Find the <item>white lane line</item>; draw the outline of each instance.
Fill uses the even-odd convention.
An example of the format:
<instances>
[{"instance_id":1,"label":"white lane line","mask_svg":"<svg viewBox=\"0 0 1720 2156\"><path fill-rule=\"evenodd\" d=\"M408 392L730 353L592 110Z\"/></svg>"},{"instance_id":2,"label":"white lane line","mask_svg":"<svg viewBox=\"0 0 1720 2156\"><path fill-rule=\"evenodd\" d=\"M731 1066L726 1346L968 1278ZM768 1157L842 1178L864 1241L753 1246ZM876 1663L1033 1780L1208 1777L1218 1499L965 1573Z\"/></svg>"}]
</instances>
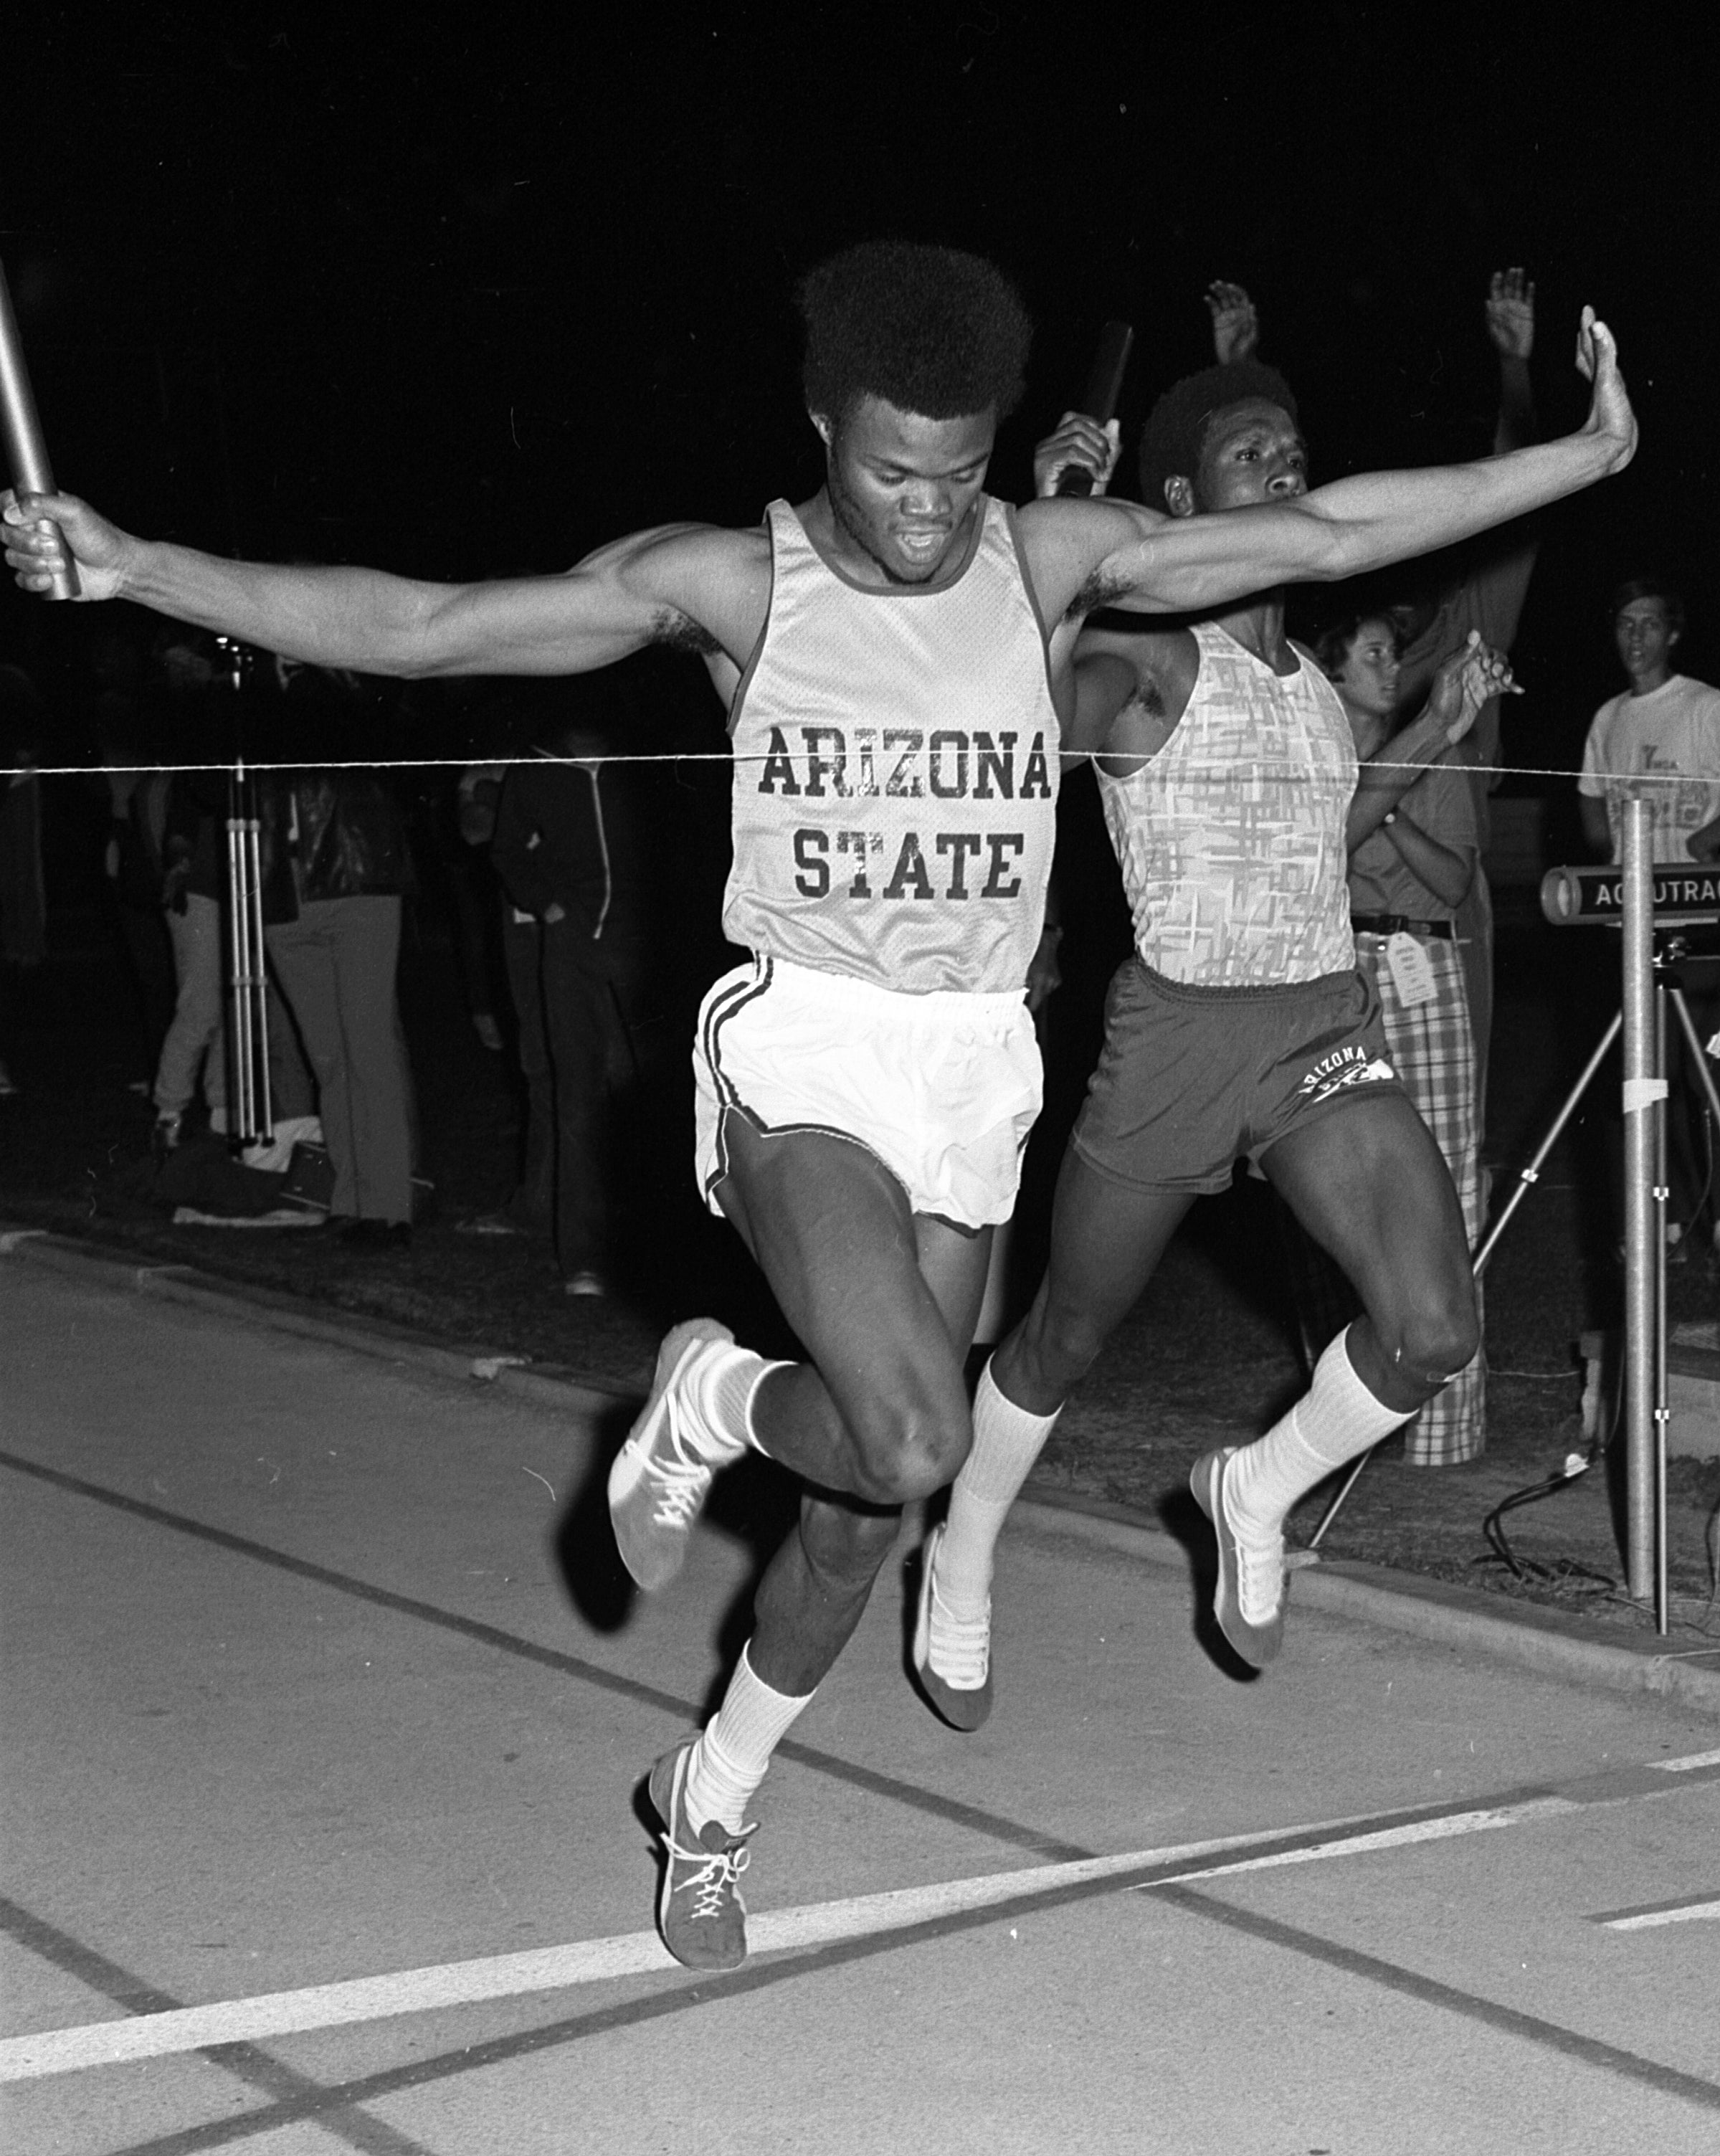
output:
<instances>
[{"instance_id":1,"label":"white lane line","mask_svg":"<svg viewBox=\"0 0 1720 2156\"><path fill-rule=\"evenodd\" d=\"M1512 1805L1488 1808L1412 1822L1399 1826L1334 1839L1179 1874L1178 1882L1277 1868L1384 1849L1397 1848L1519 1825L1584 1809L1577 1800L1549 1795Z\"/></svg>"},{"instance_id":2,"label":"white lane line","mask_svg":"<svg viewBox=\"0 0 1720 2156\"><path fill-rule=\"evenodd\" d=\"M1720 1748L1705 1753L1666 1760L1651 1761L1645 1763L1656 1771L1666 1773L1681 1773L1720 1765Z\"/></svg>"},{"instance_id":3,"label":"white lane line","mask_svg":"<svg viewBox=\"0 0 1720 2156\"><path fill-rule=\"evenodd\" d=\"M652 1931L450 1964L14 2037L0 2042L0 2084L108 2065L560 1989L678 1968ZM1027 1897L1143 1872L1168 1873L1153 1886L1360 1853L1506 1826L1577 1807L1568 1799L1545 1798L1346 1835L1342 1820L1014 1870L752 1915L748 1939L753 1953L795 1951L923 1924ZM1307 1847L1224 1858L1303 1834L1323 1836Z\"/></svg>"},{"instance_id":4,"label":"white lane line","mask_svg":"<svg viewBox=\"0 0 1720 2156\"><path fill-rule=\"evenodd\" d=\"M1720 1921L1720 1897L1666 1906L1594 1917L1589 1921L1603 1928L1626 1931L1659 1927L1691 1921Z\"/></svg>"}]
</instances>

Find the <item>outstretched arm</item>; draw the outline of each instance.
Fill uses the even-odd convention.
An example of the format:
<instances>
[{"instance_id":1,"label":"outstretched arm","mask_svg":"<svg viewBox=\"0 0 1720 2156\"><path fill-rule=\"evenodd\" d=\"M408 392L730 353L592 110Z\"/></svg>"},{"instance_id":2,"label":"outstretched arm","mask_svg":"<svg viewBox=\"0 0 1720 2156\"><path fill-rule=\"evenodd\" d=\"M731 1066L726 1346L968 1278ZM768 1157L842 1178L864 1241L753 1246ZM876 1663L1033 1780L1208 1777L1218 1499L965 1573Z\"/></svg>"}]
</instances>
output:
<instances>
[{"instance_id":1,"label":"outstretched arm","mask_svg":"<svg viewBox=\"0 0 1720 2156\"><path fill-rule=\"evenodd\" d=\"M768 559L751 536L686 524L634 535L603 547L564 575L444 586L357 567L283 567L236 562L123 533L77 497L61 493L19 502L10 492L1 497L8 561L23 589L44 593L69 551L87 599L123 597L164 613L309 663L392 675L574 673L603 666L655 641L748 651L747 602L754 562L768 580Z\"/></svg>"},{"instance_id":2,"label":"outstretched arm","mask_svg":"<svg viewBox=\"0 0 1720 2156\"><path fill-rule=\"evenodd\" d=\"M1538 430L1528 366L1533 350L1535 325L1535 286L1519 266L1493 273L1486 304L1487 332L1500 357L1501 398L1493 446L1497 455L1533 443Z\"/></svg>"},{"instance_id":3,"label":"outstretched arm","mask_svg":"<svg viewBox=\"0 0 1720 2156\"><path fill-rule=\"evenodd\" d=\"M1637 433L1610 331L1585 308L1578 346L1578 365L1594 385L1589 417L1577 433L1499 457L1445 467L1360 475L1336 482L1301 498L1172 521L1133 505L1038 501L1019 512L1041 603L1047 612L1109 605L1148 613L1202 609L1290 581L1335 581L1456 542L1581 490L1629 464Z\"/></svg>"}]
</instances>

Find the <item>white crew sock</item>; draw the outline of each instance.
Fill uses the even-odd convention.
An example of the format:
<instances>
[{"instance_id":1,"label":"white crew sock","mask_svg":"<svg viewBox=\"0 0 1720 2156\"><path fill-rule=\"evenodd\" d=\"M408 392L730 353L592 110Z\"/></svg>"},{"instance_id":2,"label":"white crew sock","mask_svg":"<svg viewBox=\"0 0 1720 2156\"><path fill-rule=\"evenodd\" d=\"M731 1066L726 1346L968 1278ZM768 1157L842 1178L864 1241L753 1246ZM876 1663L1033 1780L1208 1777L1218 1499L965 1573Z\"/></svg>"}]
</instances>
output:
<instances>
[{"instance_id":1,"label":"white crew sock","mask_svg":"<svg viewBox=\"0 0 1720 2156\"><path fill-rule=\"evenodd\" d=\"M932 1624L934 1667L939 1666L936 1652L939 1608L959 1622L983 1621L987 1614L996 1544L1005 1518L1061 1411L1045 1416L1032 1414L1009 1400L995 1383L988 1359L977 1387L973 1414L973 1440L970 1453L953 1485L947 1522L937 1552Z\"/></svg>"},{"instance_id":2,"label":"white crew sock","mask_svg":"<svg viewBox=\"0 0 1720 2156\"><path fill-rule=\"evenodd\" d=\"M688 1432L695 1451L714 1466L727 1464L750 1448L763 1451L752 1426L752 1404L758 1383L773 1370L793 1365L771 1361L730 1342L715 1342L695 1360L685 1377L687 1403L691 1410L691 1426Z\"/></svg>"},{"instance_id":3,"label":"white crew sock","mask_svg":"<svg viewBox=\"0 0 1720 2156\"><path fill-rule=\"evenodd\" d=\"M1289 1511L1301 1496L1337 1468L1367 1450L1408 1419L1409 1412L1389 1407L1373 1394L1357 1373L1347 1352L1347 1331L1330 1342L1317 1364L1309 1391L1263 1437L1237 1452L1227 1465L1225 1488L1236 1509L1233 1516L1240 1539L1264 1545L1278 1538Z\"/></svg>"},{"instance_id":4,"label":"white crew sock","mask_svg":"<svg viewBox=\"0 0 1720 2156\"><path fill-rule=\"evenodd\" d=\"M713 1818L733 1834L742 1831L746 1810L768 1769L774 1748L814 1694L794 1697L775 1691L756 1676L749 1662L749 1649L744 1649L718 1712L696 1742L684 1790L688 1818L696 1833Z\"/></svg>"}]
</instances>

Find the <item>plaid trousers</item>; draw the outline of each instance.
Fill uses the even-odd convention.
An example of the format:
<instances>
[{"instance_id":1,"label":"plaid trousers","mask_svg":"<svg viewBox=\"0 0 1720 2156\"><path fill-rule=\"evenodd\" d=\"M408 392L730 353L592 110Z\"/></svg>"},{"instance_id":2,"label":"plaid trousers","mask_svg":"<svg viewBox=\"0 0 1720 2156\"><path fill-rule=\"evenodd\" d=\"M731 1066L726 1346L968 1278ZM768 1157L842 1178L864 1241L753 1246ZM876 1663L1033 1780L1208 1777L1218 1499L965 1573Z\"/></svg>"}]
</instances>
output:
<instances>
[{"instance_id":1,"label":"plaid trousers","mask_svg":"<svg viewBox=\"0 0 1720 2156\"><path fill-rule=\"evenodd\" d=\"M1438 1146L1453 1178L1471 1252L1477 1247L1484 1224L1476 1064L1461 948L1454 941L1430 940L1422 946L1430 963L1438 992L1430 1002L1405 1007L1384 962L1384 939L1361 933L1356 937L1358 964L1377 980L1387 1041L1394 1066ZM1480 1455L1485 1446L1485 1348L1407 1424L1404 1433L1406 1463L1426 1467L1454 1465Z\"/></svg>"}]
</instances>

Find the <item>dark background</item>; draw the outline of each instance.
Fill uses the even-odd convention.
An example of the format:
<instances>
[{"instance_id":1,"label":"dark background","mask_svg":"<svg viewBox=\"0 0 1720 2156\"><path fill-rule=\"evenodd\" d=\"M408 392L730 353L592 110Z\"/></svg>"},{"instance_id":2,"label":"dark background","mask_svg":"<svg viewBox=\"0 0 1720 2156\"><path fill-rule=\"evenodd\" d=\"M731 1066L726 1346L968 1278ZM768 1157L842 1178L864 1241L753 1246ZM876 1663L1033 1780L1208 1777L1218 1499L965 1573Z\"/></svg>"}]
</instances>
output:
<instances>
[{"instance_id":1,"label":"dark background","mask_svg":"<svg viewBox=\"0 0 1720 2156\"><path fill-rule=\"evenodd\" d=\"M393 17L289 7L45 8L8 23L0 230L58 475L130 527L245 555L365 560L438 578L562 567L614 532L672 516L752 523L770 495L813 490L820 457L797 399L793 277L851 238L892 233L982 249L1017 278L1040 326L1026 406L1002 434L993 487L1024 495L1032 441L1076 392L1099 324L1120 313L1138 328L1123 415L1130 432L1159 388L1210 356L1202 288L1215 275L1244 280L1262 307L1266 352L1297 384L1319 475L1481 452L1490 437L1497 374L1481 316L1488 273L1521 262L1539 285L1535 379L1547 427L1574 424L1584 403L1569 358L1579 304L1591 300L1616 329L1644 430L1632 471L1553 513L1517 656L1530 693L1512 710L1511 759L1569 768L1592 709L1618 685L1604 606L1612 581L1648 563L1686 579L1694 617L1685 663L1712 670L1710 367L1715 341L1712 68L1687 11L1571 9L1534 26L1507 9L1310 3L1106 11L952 0L951 5L716 7L672 28L659 11L492 7ZM54 679L74 667L84 624L8 590L0 603L0 648Z\"/></svg>"}]
</instances>

